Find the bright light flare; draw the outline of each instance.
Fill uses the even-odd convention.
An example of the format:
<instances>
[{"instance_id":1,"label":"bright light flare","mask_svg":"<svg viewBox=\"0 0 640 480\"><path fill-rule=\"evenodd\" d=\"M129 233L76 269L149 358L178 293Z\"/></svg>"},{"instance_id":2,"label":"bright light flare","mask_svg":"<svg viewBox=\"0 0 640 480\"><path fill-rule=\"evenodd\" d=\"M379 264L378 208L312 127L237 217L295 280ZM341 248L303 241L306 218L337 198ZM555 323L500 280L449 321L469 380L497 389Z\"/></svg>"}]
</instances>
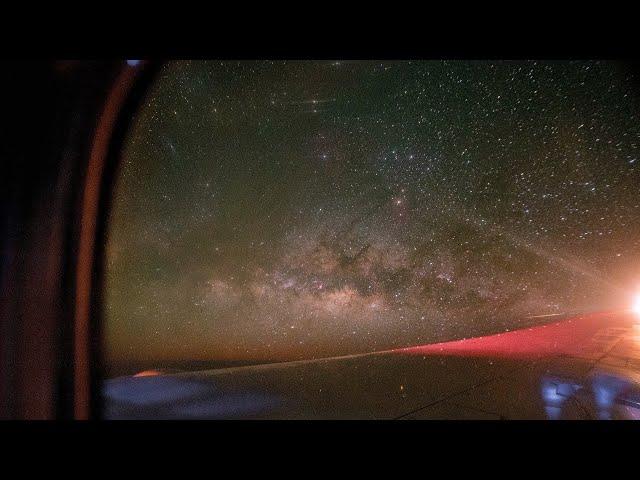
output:
<instances>
[{"instance_id":1,"label":"bright light flare","mask_svg":"<svg viewBox=\"0 0 640 480\"><path fill-rule=\"evenodd\" d=\"M634 297L632 305L632 312L639 316L640 316L640 294L638 294Z\"/></svg>"}]
</instances>

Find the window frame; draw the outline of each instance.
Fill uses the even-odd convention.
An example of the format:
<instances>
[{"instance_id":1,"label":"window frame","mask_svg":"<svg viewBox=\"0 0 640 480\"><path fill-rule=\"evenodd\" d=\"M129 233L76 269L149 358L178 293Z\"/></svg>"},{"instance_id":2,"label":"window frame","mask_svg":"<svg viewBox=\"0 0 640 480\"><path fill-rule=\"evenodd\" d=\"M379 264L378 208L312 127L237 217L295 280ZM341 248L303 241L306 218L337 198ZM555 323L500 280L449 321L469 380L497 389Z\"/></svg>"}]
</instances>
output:
<instances>
[{"instance_id":1,"label":"window frame","mask_svg":"<svg viewBox=\"0 0 640 480\"><path fill-rule=\"evenodd\" d=\"M104 376L102 351L103 295L105 260L105 250L113 193L118 176L123 146L138 109L141 105L163 62L147 61L128 62L122 61L122 67L105 99L92 140L82 192L82 198L79 210L79 231L75 277L73 332L73 418L77 420L102 419L102 402L101 387Z\"/></svg>"}]
</instances>

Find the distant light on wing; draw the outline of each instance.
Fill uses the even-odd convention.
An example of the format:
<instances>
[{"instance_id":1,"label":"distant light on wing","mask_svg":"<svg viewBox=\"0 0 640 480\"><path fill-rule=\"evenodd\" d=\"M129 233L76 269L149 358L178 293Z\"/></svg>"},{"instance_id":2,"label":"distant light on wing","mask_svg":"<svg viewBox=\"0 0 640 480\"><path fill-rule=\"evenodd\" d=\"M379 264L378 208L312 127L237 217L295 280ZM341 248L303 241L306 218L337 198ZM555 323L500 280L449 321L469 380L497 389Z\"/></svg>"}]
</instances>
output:
<instances>
[{"instance_id":1,"label":"distant light on wing","mask_svg":"<svg viewBox=\"0 0 640 480\"><path fill-rule=\"evenodd\" d=\"M148 370L142 371L132 376L134 377L144 377L155 376L159 376L163 374L164 373L159 370L153 369L152 370Z\"/></svg>"}]
</instances>

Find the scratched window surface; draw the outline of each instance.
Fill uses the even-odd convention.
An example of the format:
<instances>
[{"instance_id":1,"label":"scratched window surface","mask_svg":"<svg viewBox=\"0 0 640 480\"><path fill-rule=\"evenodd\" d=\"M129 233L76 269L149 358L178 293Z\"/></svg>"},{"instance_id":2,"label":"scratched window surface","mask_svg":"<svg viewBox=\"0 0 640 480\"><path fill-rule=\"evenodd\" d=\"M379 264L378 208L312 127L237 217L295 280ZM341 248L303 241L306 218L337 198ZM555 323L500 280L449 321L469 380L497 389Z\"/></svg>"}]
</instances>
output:
<instances>
[{"instance_id":1,"label":"scratched window surface","mask_svg":"<svg viewBox=\"0 0 640 480\"><path fill-rule=\"evenodd\" d=\"M640 137L638 81L625 66L610 62L328 61L180 61L164 65L136 116L125 145L110 220L107 250L105 302L105 360L109 376L135 373L149 368L191 370L257 363L331 357L480 336L548 322L558 315L597 311L629 303L629 292L640 284Z\"/></svg>"}]
</instances>

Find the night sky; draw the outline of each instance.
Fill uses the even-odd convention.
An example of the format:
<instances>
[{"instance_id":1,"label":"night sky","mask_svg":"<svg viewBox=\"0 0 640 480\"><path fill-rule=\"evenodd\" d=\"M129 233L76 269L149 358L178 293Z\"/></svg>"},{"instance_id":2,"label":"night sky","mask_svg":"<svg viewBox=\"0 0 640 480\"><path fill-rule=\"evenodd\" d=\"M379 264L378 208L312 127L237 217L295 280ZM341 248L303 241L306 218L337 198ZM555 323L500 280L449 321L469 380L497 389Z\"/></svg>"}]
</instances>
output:
<instances>
[{"instance_id":1,"label":"night sky","mask_svg":"<svg viewBox=\"0 0 640 480\"><path fill-rule=\"evenodd\" d=\"M637 80L625 66L610 62L328 61L284 62L188 62L165 65L136 118L125 148L112 214L107 252L106 347L108 361L229 360L265 361L330 356L472 336L544 321L547 314L626 307L630 293L640 285L640 103Z\"/></svg>"}]
</instances>

